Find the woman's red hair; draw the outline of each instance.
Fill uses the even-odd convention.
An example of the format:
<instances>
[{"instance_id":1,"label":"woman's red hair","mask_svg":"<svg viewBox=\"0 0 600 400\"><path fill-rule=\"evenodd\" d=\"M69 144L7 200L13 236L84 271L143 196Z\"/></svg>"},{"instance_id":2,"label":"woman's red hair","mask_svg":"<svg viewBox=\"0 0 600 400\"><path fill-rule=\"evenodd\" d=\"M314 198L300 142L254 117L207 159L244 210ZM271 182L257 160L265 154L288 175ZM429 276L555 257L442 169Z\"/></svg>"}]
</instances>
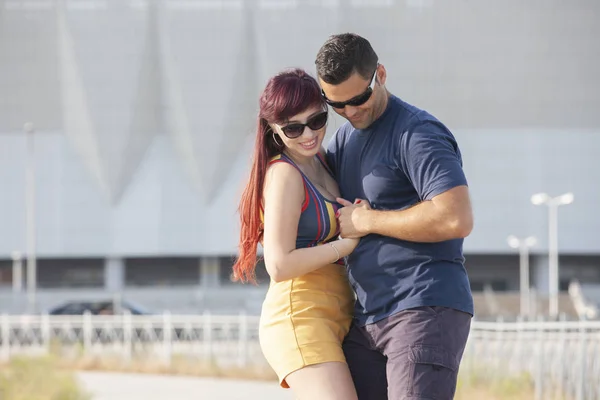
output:
<instances>
[{"instance_id":1,"label":"woman's red hair","mask_svg":"<svg viewBox=\"0 0 600 400\"><path fill-rule=\"evenodd\" d=\"M301 69L292 69L281 72L270 79L260 97L256 139L250 176L240 201L239 208L241 227L239 246L239 256L233 267L233 280L238 281L256 283L255 270L257 259L257 247L263 236L263 226L260 213L263 199L263 187L269 160L283 151L281 137L274 141L274 136L269 123L281 123L315 105L325 107L319 86L315 79Z\"/></svg>"}]
</instances>

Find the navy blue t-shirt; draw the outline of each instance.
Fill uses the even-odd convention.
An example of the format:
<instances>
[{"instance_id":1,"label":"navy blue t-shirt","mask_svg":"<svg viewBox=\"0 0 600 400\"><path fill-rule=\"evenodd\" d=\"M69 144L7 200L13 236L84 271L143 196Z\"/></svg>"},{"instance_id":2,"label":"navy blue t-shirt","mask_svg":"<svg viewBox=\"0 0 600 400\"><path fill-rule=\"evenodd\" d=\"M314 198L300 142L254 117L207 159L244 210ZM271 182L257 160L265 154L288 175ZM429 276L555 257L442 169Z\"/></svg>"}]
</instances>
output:
<instances>
[{"instance_id":1,"label":"navy blue t-shirt","mask_svg":"<svg viewBox=\"0 0 600 400\"><path fill-rule=\"evenodd\" d=\"M327 159L336 176L342 197L352 202L357 198L367 199L375 210L401 210L432 198L454 187L468 184L463 171L460 151L453 135L443 124L430 114L404 102L395 96L390 96L386 110L368 129L355 129L348 123L340 127L327 149ZM443 306L473 314L473 301L468 278L464 267L463 240L458 239L435 243L418 243L372 234L364 237L348 259L347 267L351 283L357 295L355 317L360 325L375 322L406 309L422 306Z\"/></svg>"}]
</instances>

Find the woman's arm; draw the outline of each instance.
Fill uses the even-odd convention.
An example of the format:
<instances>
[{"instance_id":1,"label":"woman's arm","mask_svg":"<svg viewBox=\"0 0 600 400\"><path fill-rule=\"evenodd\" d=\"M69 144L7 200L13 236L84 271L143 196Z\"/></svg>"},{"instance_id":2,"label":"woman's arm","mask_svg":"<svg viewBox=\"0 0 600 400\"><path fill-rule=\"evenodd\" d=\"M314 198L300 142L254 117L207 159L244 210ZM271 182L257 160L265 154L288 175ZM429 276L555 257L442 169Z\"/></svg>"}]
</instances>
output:
<instances>
[{"instance_id":1,"label":"woman's arm","mask_svg":"<svg viewBox=\"0 0 600 400\"><path fill-rule=\"evenodd\" d=\"M338 252L340 258L346 256L352 252L358 243L357 239L342 239L332 243L335 249L330 244L306 248L296 249L297 230L305 195L302 177L295 167L287 163L281 162L270 166L266 175L264 191L264 236L263 240L264 258L267 271L272 279L276 282L287 280L300 276L332 263L338 259Z\"/></svg>"}]
</instances>

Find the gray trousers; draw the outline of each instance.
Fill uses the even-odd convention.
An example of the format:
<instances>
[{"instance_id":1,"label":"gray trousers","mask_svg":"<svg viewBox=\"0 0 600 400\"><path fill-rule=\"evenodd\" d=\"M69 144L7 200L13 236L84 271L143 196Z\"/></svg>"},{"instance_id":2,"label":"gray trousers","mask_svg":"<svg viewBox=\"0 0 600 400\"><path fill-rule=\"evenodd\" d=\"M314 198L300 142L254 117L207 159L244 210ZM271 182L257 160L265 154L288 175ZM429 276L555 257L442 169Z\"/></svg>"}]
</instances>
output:
<instances>
[{"instance_id":1,"label":"gray trousers","mask_svg":"<svg viewBox=\"0 0 600 400\"><path fill-rule=\"evenodd\" d=\"M426 306L402 311L378 322L361 327L353 323L348 334L343 343L343 348L358 395L359 400L452 400L455 393L459 366L470 330L471 315L450 308Z\"/></svg>"}]
</instances>

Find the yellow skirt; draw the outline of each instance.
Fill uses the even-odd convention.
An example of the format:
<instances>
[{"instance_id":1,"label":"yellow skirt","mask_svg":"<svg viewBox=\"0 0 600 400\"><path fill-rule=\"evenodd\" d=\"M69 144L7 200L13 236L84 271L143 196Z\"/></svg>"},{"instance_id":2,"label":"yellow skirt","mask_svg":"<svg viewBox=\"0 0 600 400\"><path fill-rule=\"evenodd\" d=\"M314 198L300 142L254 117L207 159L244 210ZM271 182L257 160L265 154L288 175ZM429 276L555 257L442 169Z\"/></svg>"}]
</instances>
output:
<instances>
[{"instance_id":1,"label":"yellow skirt","mask_svg":"<svg viewBox=\"0 0 600 400\"><path fill-rule=\"evenodd\" d=\"M261 348L268 362L279 377L280 385L285 388L289 387L285 381L287 375L306 366L327 362L346 362L341 345L349 329L354 303L354 294L349 284L344 266L331 264L303 276L290 280L271 284L262 308L259 332Z\"/></svg>"}]
</instances>

